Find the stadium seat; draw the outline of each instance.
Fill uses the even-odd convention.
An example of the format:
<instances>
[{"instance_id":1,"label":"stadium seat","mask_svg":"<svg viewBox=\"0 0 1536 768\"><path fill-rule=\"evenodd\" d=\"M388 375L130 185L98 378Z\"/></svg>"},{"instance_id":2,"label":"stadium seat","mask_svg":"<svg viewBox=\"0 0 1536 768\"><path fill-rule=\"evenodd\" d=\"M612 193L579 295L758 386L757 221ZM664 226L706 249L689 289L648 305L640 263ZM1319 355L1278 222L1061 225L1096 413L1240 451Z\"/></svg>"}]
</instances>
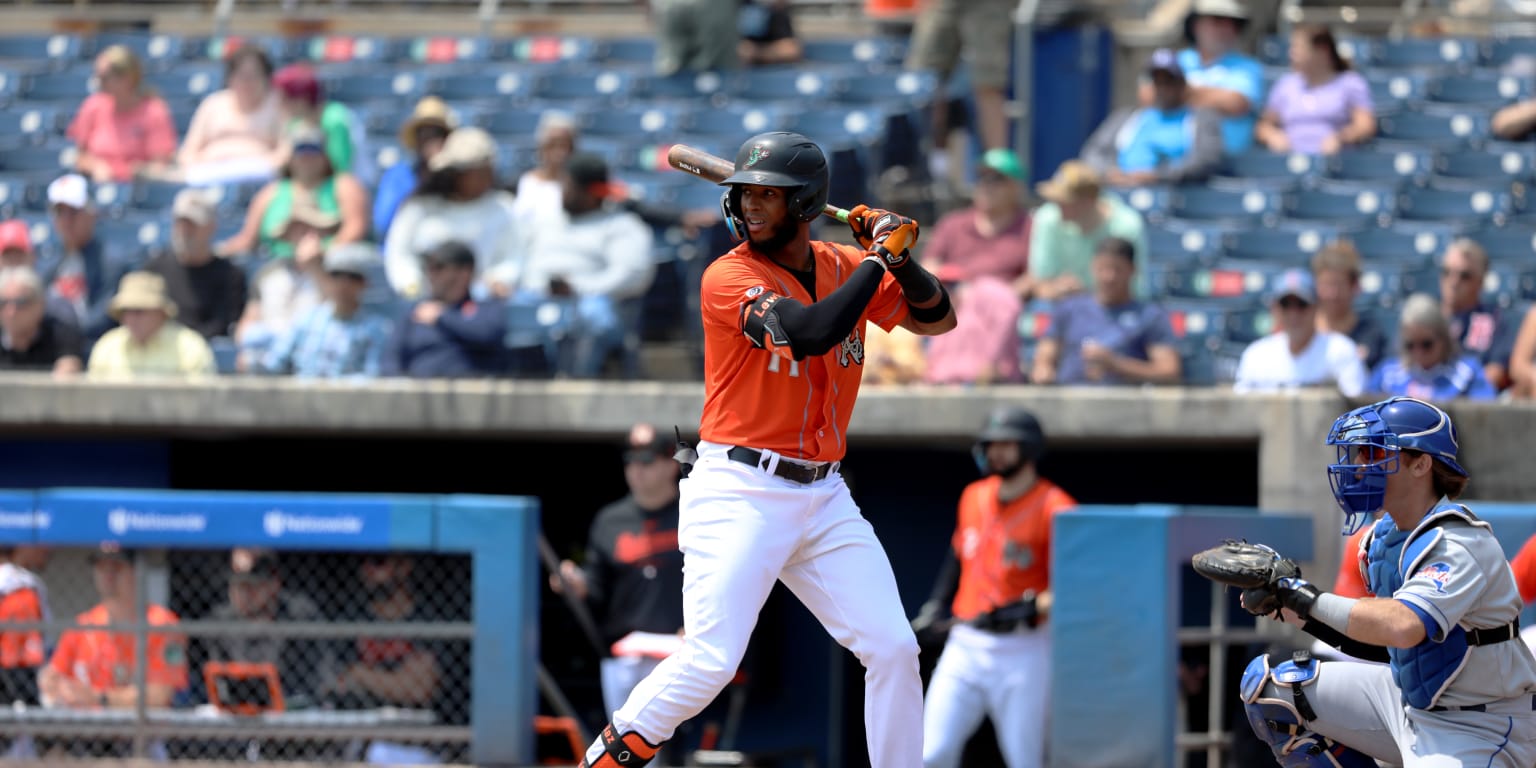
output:
<instances>
[{"instance_id":1,"label":"stadium seat","mask_svg":"<svg viewBox=\"0 0 1536 768\"><path fill-rule=\"evenodd\" d=\"M141 248L164 247L170 243L170 229L166 222L159 215L141 214L118 219L108 218L97 219L97 234L103 241L124 244L136 244Z\"/></svg>"},{"instance_id":2,"label":"stadium seat","mask_svg":"<svg viewBox=\"0 0 1536 768\"><path fill-rule=\"evenodd\" d=\"M531 96L534 89L535 79L526 68L513 66L495 67L487 66L474 76L458 74L429 76L424 90L450 103L480 100L493 100L502 105L525 103ZM401 105L408 109L414 105Z\"/></svg>"},{"instance_id":3,"label":"stadium seat","mask_svg":"<svg viewBox=\"0 0 1536 768\"><path fill-rule=\"evenodd\" d=\"M815 138L821 142L839 143L844 142L872 143L881 139L885 126L885 116L874 109L863 109L836 108L832 109L811 109L789 113L787 129Z\"/></svg>"},{"instance_id":4,"label":"stadium seat","mask_svg":"<svg viewBox=\"0 0 1536 768\"><path fill-rule=\"evenodd\" d=\"M738 144L747 137L766 131L782 130L787 123L788 117L783 110L770 105L756 106L744 106L735 105L723 108L700 110L693 115L688 124L688 132L724 138L733 138Z\"/></svg>"},{"instance_id":5,"label":"stadium seat","mask_svg":"<svg viewBox=\"0 0 1536 768\"><path fill-rule=\"evenodd\" d=\"M1522 150L1509 149L1489 150L1469 150L1443 154L1437 158L1434 167L1436 176L1429 180L1432 186L1464 186L1470 184L1485 188L1495 185L1506 185L1512 182L1528 180L1532 177L1536 152L1527 147Z\"/></svg>"},{"instance_id":6,"label":"stadium seat","mask_svg":"<svg viewBox=\"0 0 1536 768\"><path fill-rule=\"evenodd\" d=\"M51 103L75 109L94 89L94 78L87 73L75 70L37 73L26 75L22 78L20 97L28 101Z\"/></svg>"},{"instance_id":7,"label":"stadium seat","mask_svg":"<svg viewBox=\"0 0 1536 768\"><path fill-rule=\"evenodd\" d=\"M477 63L488 61L490 55L490 46L487 40L471 37L419 37L403 41L394 51L398 61L430 65Z\"/></svg>"},{"instance_id":8,"label":"stadium seat","mask_svg":"<svg viewBox=\"0 0 1536 768\"><path fill-rule=\"evenodd\" d=\"M654 203L670 203L677 195L677 191L682 185L701 183L691 175L669 170L667 171L618 171L611 174L614 180L625 187L628 197Z\"/></svg>"},{"instance_id":9,"label":"stadium seat","mask_svg":"<svg viewBox=\"0 0 1536 768\"><path fill-rule=\"evenodd\" d=\"M913 71L891 68L884 70L875 70L874 77L884 77L894 88L895 94L888 88L864 88L855 83L832 95L840 102L852 104L867 104L872 103L889 105L894 96L899 96L911 106L922 107L931 102L937 90L939 79L932 71Z\"/></svg>"},{"instance_id":10,"label":"stadium seat","mask_svg":"<svg viewBox=\"0 0 1536 768\"><path fill-rule=\"evenodd\" d=\"M1192 186L1182 186L1171 190L1169 211L1172 216L1185 219L1223 221L1252 224L1275 218L1282 206L1280 195L1270 191L1254 189L1235 194L1231 191Z\"/></svg>"},{"instance_id":11,"label":"stadium seat","mask_svg":"<svg viewBox=\"0 0 1536 768\"><path fill-rule=\"evenodd\" d=\"M727 97L725 93L726 77L714 72L696 73L681 73L668 77L646 76L637 76L631 84L635 98L646 100L684 100L694 104L701 100L723 105Z\"/></svg>"},{"instance_id":12,"label":"stadium seat","mask_svg":"<svg viewBox=\"0 0 1536 768\"><path fill-rule=\"evenodd\" d=\"M1530 96L1532 90L1529 78L1519 78L1494 72L1477 72L1466 75L1454 75L1430 81L1426 93L1428 98L1439 103L1474 105L1495 108Z\"/></svg>"},{"instance_id":13,"label":"stadium seat","mask_svg":"<svg viewBox=\"0 0 1536 768\"><path fill-rule=\"evenodd\" d=\"M227 58L230 53L245 45L254 45L259 47L273 59L274 63L280 66L301 57L302 42L273 36L255 36L251 37L232 35L222 37L216 36L208 38L201 47L201 55L194 57L214 61L221 61Z\"/></svg>"},{"instance_id":14,"label":"stadium seat","mask_svg":"<svg viewBox=\"0 0 1536 768\"><path fill-rule=\"evenodd\" d=\"M1407 296L1424 288L1426 281L1433 285L1433 273L1431 268L1423 264L1409 264L1401 262L1377 261L1368 260L1363 263L1359 282L1361 302L1381 307L1395 307Z\"/></svg>"},{"instance_id":15,"label":"stadium seat","mask_svg":"<svg viewBox=\"0 0 1536 768\"><path fill-rule=\"evenodd\" d=\"M1292 220L1323 221L1353 224L1360 228L1382 224L1391 213L1394 200L1392 194L1373 189L1351 190L1334 190L1319 188L1298 191L1288 197L1284 214Z\"/></svg>"},{"instance_id":16,"label":"stadium seat","mask_svg":"<svg viewBox=\"0 0 1536 768\"><path fill-rule=\"evenodd\" d=\"M798 67L776 67L745 70L728 83L728 94L738 100L758 102L792 102L807 105L825 101L840 93L840 82L825 73Z\"/></svg>"},{"instance_id":17,"label":"stadium seat","mask_svg":"<svg viewBox=\"0 0 1536 768\"><path fill-rule=\"evenodd\" d=\"M129 198L129 204L135 209L152 212L163 212L171 209L176 195L183 189L184 185L174 182L164 181L139 181L133 185Z\"/></svg>"},{"instance_id":18,"label":"stadium seat","mask_svg":"<svg viewBox=\"0 0 1536 768\"><path fill-rule=\"evenodd\" d=\"M1439 112L1403 112L1381 116L1378 121L1380 139L1422 145L1428 144L1444 148L1453 148L1466 145L1487 135L1488 115L1480 112L1463 110Z\"/></svg>"},{"instance_id":19,"label":"stadium seat","mask_svg":"<svg viewBox=\"0 0 1536 768\"><path fill-rule=\"evenodd\" d=\"M1304 226L1292 229L1270 228L1255 229L1226 235L1223 253L1226 258L1235 260L1289 262L1297 266L1304 266L1312 254L1332 240L1336 233L1331 229Z\"/></svg>"},{"instance_id":20,"label":"stadium seat","mask_svg":"<svg viewBox=\"0 0 1536 768\"><path fill-rule=\"evenodd\" d=\"M222 88L224 81L223 66L216 64L199 63L195 65L181 65L167 71L152 73L146 76L146 82L169 103L189 100L196 102L209 94Z\"/></svg>"},{"instance_id":21,"label":"stadium seat","mask_svg":"<svg viewBox=\"0 0 1536 768\"><path fill-rule=\"evenodd\" d=\"M313 63L379 63L394 59L392 42L383 38L366 36L332 35L311 38L303 43L302 57Z\"/></svg>"},{"instance_id":22,"label":"stadium seat","mask_svg":"<svg viewBox=\"0 0 1536 768\"><path fill-rule=\"evenodd\" d=\"M1448 71L1468 68L1477 62L1480 54L1479 46L1474 40L1454 38L1407 38L1403 39L1375 41L1369 63L1375 67L1393 69L1424 69Z\"/></svg>"},{"instance_id":23,"label":"stadium seat","mask_svg":"<svg viewBox=\"0 0 1536 768\"><path fill-rule=\"evenodd\" d=\"M1371 228L1349 233L1346 237L1354 246L1365 262L1427 263L1441 252L1450 239L1434 231L1407 231L1389 228Z\"/></svg>"},{"instance_id":24,"label":"stadium seat","mask_svg":"<svg viewBox=\"0 0 1536 768\"><path fill-rule=\"evenodd\" d=\"M1235 230L1235 227L1214 226L1207 222L1168 219L1146 229L1149 251L1149 262L1154 264L1165 263L1176 265L1188 265L1196 263L1207 263L1214 259L1227 233Z\"/></svg>"},{"instance_id":25,"label":"stadium seat","mask_svg":"<svg viewBox=\"0 0 1536 768\"><path fill-rule=\"evenodd\" d=\"M1179 340L1202 343L1209 339L1220 339L1225 336L1227 320L1235 310L1231 302L1194 299L1169 298L1158 303L1168 313L1170 324L1174 334Z\"/></svg>"},{"instance_id":26,"label":"stadium seat","mask_svg":"<svg viewBox=\"0 0 1536 768\"><path fill-rule=\"evenodd\" d=\"M1424 189L1409 189L1398 199L1398 217L1408 220L1437 220L1476 223L1486 222L1501 223L1511 210L1512 204L1510 194L1505 191L1479 189L1473 190Z\"/></svg>"},{"instance_id":27,"label":"stadium seat","mask_svg":"<svg viewBox=\"0 0 1536 768\"><path fill-rule=\"evenodd\" d=\"M1244 346L1274 331L1273 314L1268 306L1256 305L1232 311L1227 317L1223 340L1231 344Z\"/></svg>"},{"instance_id":28,"label":"stadium seat","mask_svg":"<svg viewBox=\"0 0 1536 768\"><path fill-rule=\"evenodd\" d=\"M1278 154L1261 148L1229 157L1220 173L1220 177L1232 177L1242 182L1277 180L1293 184L1313 175L1321 168L1320 159L1300 154Z\"/></svg>"},{"instance_id":29,"label":"stadium seat","mask_svg":"<svg viewBox=\"0 0 1536 768\"><path fill-rule=\"evenodd\" d=\"M160 34L104 32L95 36L89 45L92 50L99 52L112 45L122 45L134 53L142 62L147 72L163 71L178 65L197 52L189 46L190 40L185 36Z\"/></svg>"},{"instance_id":30,"label":"stadium seat","mask_svg":"<svg viewBox=\"0 0 1536 768\"><path fill-rule=\"evenodd\" d=\"M498 138L527 138L532 137L542 116L540 111L528 109L508 109L496 111L488 111L479 115L473 122ZM576 116L580 125L581 121L580 116Z\"/></svg>"},{"instance_id":31,"label":"stadium seat","mask_svg":"<svg viewBox=\"0 0 1536 768\"><path fill-rule=\"evenodd\" d=\"M596 59L606 65L613 66L631 65L648 66L655 64L657 45L654 37L625 37L623 38L610 38L599 43L597 47Z\"/></svg>"},{"instance_id":32,"label":"stadium seat","mask_svg":"<svg viewBox=\"0 0 1536 768\"><path fill-rule=\"evenodd\" d=\"M1503 37L1485 41L1482 46L1480 61L1484 66L1504 67L1509 65L1519 58L1536 58L1536 38L1523 37Z\"/></svg>"},{"instance_id":33,"label":"stadium seat","mask_svg":"<svg viewBox=\"0 0 1536 768\"><path fill-rule=\"evenodd\" d=\"M36 176L54 176L60 174L64 169L72 167L78 154L72 144L62 140L52 140L38 146L0 150L0 170L14 174L18 173Z\"/></svg>"},{"instance_id":34,"label":"stadium seat","mask_svg":"<svg viewBox=\"0 0 1536 768\"><path fill-rule=\"evenodd\" d=\"M1407 182L1422 179L1432 170L1434 155L1433 151L1421 148L1385 150L1367 147L1347 150L1327 160L1326 176L1335 180L1384 181L1390 180Z\"/></svg>"},{"instance_id":35,"label":"stadium seat","mask_svg":"<svg viewBox=\"0 0 1536 768\"><path fill-rule=\"evenodd\" d=\"M1274 278L1285 269L1297 266L1293 263L1283 263L1221 259L1211 266L1196 271L1188 284L1174 287L1174 295L1189 298L1226 299L1239 303L1250 303L1265 296Z\"/></svg>"},{"instance_id":36,"label":"stadium seat","mask_svg":"<svg viewBox=\"0 0 1536 768\"><path fill-rule=\"evenodd\" d=\"M344 103L361 103L373 101L390 101L403 104L413 105L426 92L424 79L414 72L371 72L324 78L327 98Z\"/></svg>"},{"instance_id":37,"label":"stadium seat","mask_svg":"<svg viewBox=\"0 0 1536 768\"><path fill-rule=\"evenodd\" d=\"M24 64L28 67L55 70L67 68L88 54L81 38L71 35L20 34L0 37L0 60Z\"/></svg>"},{"instance_id":38,"label":"stadium seat","mask_svg":"<svg viewBox=\"0 0 1536 768\"><path fill-rule=\"evenodd\" d=\"M23 180L14 178L0 178L0 218L8 219L16 217L21 210L27 205L27 185Z\"/></svg>"},{"instance_id":39,"label":"stadium seat","mask_svg":"<svg viewBox=\"0 0 1536 768\"><path fill-rule=\"evenodd\" d=\"M1365 73L1377 114L1397 111L1403 107L1422 101L1425 97L1430 77L1426 72L1385 72Z\"/></svg>"},{"instance_id":40,"label":"stadium seat","mask_svg":"<svg viewBox=\"0 0 1536 768\"><path fill-rule=\"evenodd\" d=\"M588 38L545 35L497 40L492 43L491 56L493 60L509 59L515 61L536 64L559 64L592 62L597 49L596 42Z\"/></svg>"},{"instance_id":41,"label":"stadium seat","mask_svg":"<svg viewBox=\"0 0 1536 768\"><path fill-rule=\"evenodd\" d=\"M632 75L622 70L602 69L603 70L557 71L540 74L534 81L534 98L556 101L599 104L607 106L623 105L630 97Z\"/></svg>"},{"instance_id":42,"label":"stadium seat","mask_svg":"<svg viewBox=\"0 0 1536 768\"><path fill-rule=\"evenodd\" d=\"M583 137L588 136L626 137L632 140L643 140L658 136L669 138L677 135L687 123L688 115L686 111L673 105L653 104L606 110L595 116L582 129Z\"/></svg>"},{"instance_id":43,"label":"stadium seat","mask_svg":"<svg viewBox=\"0 0 1536 768\"><path fill-rule=\"evenodd\" d=\"M857 38L853 39L810 39L803 42L803 61L812 64L858 64L870 66L900 65L902 61L900 46L889 40L876 38Z\"/></svg>"},{"instance_id":44,"label":"stadium seat","mask_svg":"<svg viewBox=\"0 0 1536 768\"><path fill-rule=\"evenodd\" d=\"M1536 228L1520 226L1481 229L1469 235L1485 248L1491 262L1524 263L1531 263L1536 260Z\"/></svg>"},{"instance_id":45,"label":"stadium seat","mask_svg":"<svg viewBox=\"0 0 1536 768\"><path fill-rule=\"evenodd\" d=\"M10 145L35 145L46 141L59 133L61 111L44 105L0 110L0 140Z\"/></svg>"},{"instance_id":46,"label":"stadium seat","mask_svg":"<svg viewBox=\"0 0 1536 768\"><path fill-rule=\"evenodd\" d=\"M1114 190L1121 200L1150 220L1156 220L1161 218L1165 215L1169 205L1170 188L1161 186L1150 186L1148 187L1124 188Z\"/></svg>"}]
</instances>

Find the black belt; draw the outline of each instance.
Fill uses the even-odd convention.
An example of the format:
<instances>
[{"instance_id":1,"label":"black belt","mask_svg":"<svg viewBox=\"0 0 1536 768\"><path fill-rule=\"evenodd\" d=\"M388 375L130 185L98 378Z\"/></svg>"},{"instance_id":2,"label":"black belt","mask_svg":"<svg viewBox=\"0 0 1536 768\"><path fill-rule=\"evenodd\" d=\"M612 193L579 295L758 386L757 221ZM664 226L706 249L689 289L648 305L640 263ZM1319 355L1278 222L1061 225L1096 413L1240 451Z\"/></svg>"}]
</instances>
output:
<instances>
[{"instance_id":1,"label":"black belt","mask_svg":"<svg viewBox=\"0 0 1536 768\"><path fill-rule=\"evenodd\" d=\"M1477 705L1453 706L1433 706L1426 711L1434 712L1455 711L1482 712L1486 712L1488 708L1489 704L1475 704ZM1536 695L1531 695L1531 710L1536 712Z\"/></svg>"},{"instance_id":2,"label":"black belt","mask_svg":"<svg viewBox=\"0 0 1536 768\"><path fill-rule=\"evenodd\" d=\"M809 484L822 480L832 473L835 465L830 462L808 467L782 458L774 467L772 474L781 478L801 484ZM727 450L727 456L730 460L768 470L771 460L761 452L753 449L737 446Z\"/></svg>"},{"instance_id":3,"label":"black belt","mask_svg":"<svg viewBox=\"0 0 1536 768\"><path fill-rule=\"evenodd\" d=\"M1520 623L1517 615L1515 620L1509 624L1494 628L1468 630L1466 634L1468 646L1483 646L1512 640L1519 636Z\"/></svg>"}]
</instances>

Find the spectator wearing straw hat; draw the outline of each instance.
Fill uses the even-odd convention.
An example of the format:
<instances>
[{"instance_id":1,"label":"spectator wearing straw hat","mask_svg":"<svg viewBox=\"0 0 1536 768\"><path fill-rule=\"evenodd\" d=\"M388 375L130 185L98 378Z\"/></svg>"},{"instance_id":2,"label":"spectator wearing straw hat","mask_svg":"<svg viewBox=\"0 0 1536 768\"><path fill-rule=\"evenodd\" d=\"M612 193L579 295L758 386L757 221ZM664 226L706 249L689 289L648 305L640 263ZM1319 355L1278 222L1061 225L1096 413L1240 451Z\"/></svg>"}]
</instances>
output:
<instances>
[{"instance_id":1,"label":"spectator wearing straw hat","mask_svg":"<svg viewBox=\"0 0 1536 768\"><path fill-rule=\"evenodd\" d=\"M213 373L215 369L213 352L201 335L175 321L177 307L167 296L164 278L155 273L136 271L125 274L109 307L110 315L121 325L105 333L91 351L87 372L91 378L115 378L149 376L193 376Z\"/></svg>"},{"instance_id":2,"label":"spectator wearing straw hat","mask_svg":"<svg viewBox=\"0 0 1536 768\"><path fill-rule=\"evenodd\" d=\"M1133 287L1136 296L1145 297L1147 293L1146 271L1147 239L1142 215L1115 196L1103 194L1099 175L1084 162L1070 160L1063 163L1052 178L1037 185L1038 193L1046 202L1035 211L1030 233L1029 268L1035 298L1051 300L1083 291L1092 286L1091 263L1099 243L1110 237L1120 238L1134 245L1136 282Z\"/></svg>"},{"instance_id":3,"label":"spectator wearing straw hat","mask_svg":"<svg viewBox=\"0 0 1536 768\"><path fill-rule=\"evenodd\" d=\"M410 116L400 127L398 139L399 146L411 152L414 158L409 161L403 158L384 171L375 192L372 215L374 236L379 243L384 241L397 212L406 199L415 191L431 160L443 147L448 136L457 126L457 121L446 102L435 96L426 96L417 103Z\"/></svg>"}]
</instances>

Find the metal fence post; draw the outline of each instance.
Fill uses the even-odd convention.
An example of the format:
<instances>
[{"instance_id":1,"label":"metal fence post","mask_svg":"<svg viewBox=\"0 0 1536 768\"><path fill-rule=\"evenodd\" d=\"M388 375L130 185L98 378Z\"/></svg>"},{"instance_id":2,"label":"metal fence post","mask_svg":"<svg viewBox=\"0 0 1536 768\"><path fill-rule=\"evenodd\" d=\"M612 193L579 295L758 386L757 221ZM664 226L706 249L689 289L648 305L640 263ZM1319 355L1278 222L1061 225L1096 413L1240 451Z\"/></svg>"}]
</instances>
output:
<instances>
[{"instance_id":1,"label":"metal fence post","mask_svg":"<svg viewBox=\"0 0 1536 768\"><path fill-rule=\"evenodd\" d=\"M1036 173L1032 162L1033 125L1033 78L1036 23L1040 0L1021 0L1014 14L1014 28L1015 32L1013 85L1014 101L1014 149L1024 159L1031 174Z\"/></svg>"}]
</instances>

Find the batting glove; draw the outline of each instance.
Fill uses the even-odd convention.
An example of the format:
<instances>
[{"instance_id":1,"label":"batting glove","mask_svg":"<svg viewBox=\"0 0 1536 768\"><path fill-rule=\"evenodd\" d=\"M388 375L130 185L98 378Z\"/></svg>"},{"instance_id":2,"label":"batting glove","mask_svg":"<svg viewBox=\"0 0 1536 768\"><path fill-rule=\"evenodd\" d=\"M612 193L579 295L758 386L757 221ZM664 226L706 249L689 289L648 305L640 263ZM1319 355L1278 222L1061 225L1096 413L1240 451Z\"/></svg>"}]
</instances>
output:
<instances>
[{"instance_id":1,"label":"batting glove","mask_svg":"<svg viewBox=\"0 0 1536 768\"><path fill-rule=\"evenodd\" d=\"M870 226L882 211L870 208L862 203L849 210L847 221L853 236L863 250L868 251L872 249L874 244L874 237L870 230Z\"/></svg>"},{"instance_id":2,"label":"batting glove","mask_svg":"<svg viewBox=\"0 0 1536 768\"><path fill-rule=\"evenodd\" d=\"M906 265L910 259L910 247L918 240L919 226L915 220L881 210L869 226L874 245L868 251L889 271Z\"/></svg>"}]
</instances>

